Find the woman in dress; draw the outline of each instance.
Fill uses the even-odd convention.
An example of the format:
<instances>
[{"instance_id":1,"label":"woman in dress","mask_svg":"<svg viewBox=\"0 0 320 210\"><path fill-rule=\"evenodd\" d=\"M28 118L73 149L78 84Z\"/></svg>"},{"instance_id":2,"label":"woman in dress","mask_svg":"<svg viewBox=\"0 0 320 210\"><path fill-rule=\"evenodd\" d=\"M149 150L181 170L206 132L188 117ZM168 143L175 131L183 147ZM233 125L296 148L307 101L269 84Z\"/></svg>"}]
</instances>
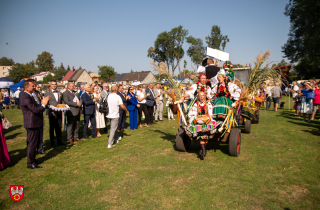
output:
<instances>
[{"instance_id":1,"label":"woman in dress","mask_svg":"<svg viewBox=\"0 0 320 210\"><path fill-rule=\"evenodd\" d=\"M314 93L315 91L315 96L313 102L313 111L311 120L314 120L315 115L318 109L319 109L320 101L320 82L319 82L315 84Z\"/></svg>"},{"instance_id":2,"label":"woman in dress","mask_svg":"<svg viewBox=\"0 0 320 210\"><path fill-rule=\"evenodd\" d=\"M9 96L8 91L6 88L5 90L3 98L4 96L4 102L5 110L7 109L7 105L10 110L10 100Z\"/></svg>"},{"instance_id":3,"label":"woman in dress","mask_svg":"<svg viewBox=\"0 0 320 210\"><path fill-rule=\"evenodd\" d=\"M133 130L137 129L138 127L138 109L140 106L136 98L136 96L133 92L133 88L131 87L129 87L127 96L130 96L130 99L128 99L127 104L127 108L129 112L130 125L130 129Z\"/></svg>"},{"instance_id":4,"label":"woman in dress","mask_svg":"<svg viewBox=\"0 0 320 210\"><path fill-rule=\"evenodd\" d=\"M97 102L97 104L95 106L95 110L96 114L95 112L96 122L96 128L97 136L100 137L101 137L100 128L105 128L105 123L104 114L99 112L99 109L100 103L102 99L100 98ZM93 94L94 98L99 97L100 97L100 94L98 94L99 86L95 86L93 90Z\"/></svg>"},{"instance_id":5,"label":"woman in dress","mask_svg":"<svg viewBox=\"0 0 320 210\"><path fill-rule=\"evenodd\" d=\"M145 122L144 126L146 127L150 127L147 124L148 121L149 123L149 115L147 113L146 98L151 94L149 93L145 94L143 91L142 85L139 85L138 88L137 95L137 99L140 106L138 109L139 121L139 127L142 128L141 120L142 116L142 112L144 113L145 117Z\"/></svg>"},{"instance_id":6,"label":"woman in dress","mask_svg":"<svg viewBox=\"0 0 320 210\"><path fill-rule=\"evenodd\" d=\"M6 165L10 164L10 160L8 150L7 148L5 136L3 131L2 122L3 116L1 110L0 112L0 142L1 140L0 147L0 170L2 170Z\"/></svg>"}]
</instances>

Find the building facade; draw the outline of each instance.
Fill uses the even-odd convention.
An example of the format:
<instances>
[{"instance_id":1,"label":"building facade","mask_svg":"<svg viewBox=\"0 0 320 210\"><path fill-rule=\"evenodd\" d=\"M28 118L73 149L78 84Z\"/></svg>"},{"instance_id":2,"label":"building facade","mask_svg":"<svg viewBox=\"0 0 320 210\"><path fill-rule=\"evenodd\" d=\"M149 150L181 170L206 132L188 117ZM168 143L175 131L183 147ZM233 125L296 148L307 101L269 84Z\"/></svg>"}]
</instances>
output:
<instances>
[{"instance_id":1,"label":"building facade","mask_svg":"<svg viewBox=\"0 0 320 210\"><path fill-rule=\"evenodd\" d=\"M9 76L9 73L12 68L12 66L0 66L0 77L5 77Z\"/></svg>"}]
</instances>

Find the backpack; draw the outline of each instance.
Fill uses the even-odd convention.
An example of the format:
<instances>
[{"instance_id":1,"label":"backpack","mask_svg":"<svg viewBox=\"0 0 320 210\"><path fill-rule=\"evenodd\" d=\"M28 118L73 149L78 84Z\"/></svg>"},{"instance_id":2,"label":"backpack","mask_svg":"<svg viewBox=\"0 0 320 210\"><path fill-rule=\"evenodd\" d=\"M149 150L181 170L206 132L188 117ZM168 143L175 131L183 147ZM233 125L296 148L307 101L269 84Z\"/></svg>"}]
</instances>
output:
<instances>
[{"instance_id":1,"label":"backpack","mask_svg":"<svg viewBox=\"0 0 320 210\"><path fill-rule=\"evenodd\" d=\"M106 97L102 100L101 100L99 108L98 112L99 111L101 113L108 115L109 111L108 103L107 100L108 96Z\"/></svg>"}]
</instances>

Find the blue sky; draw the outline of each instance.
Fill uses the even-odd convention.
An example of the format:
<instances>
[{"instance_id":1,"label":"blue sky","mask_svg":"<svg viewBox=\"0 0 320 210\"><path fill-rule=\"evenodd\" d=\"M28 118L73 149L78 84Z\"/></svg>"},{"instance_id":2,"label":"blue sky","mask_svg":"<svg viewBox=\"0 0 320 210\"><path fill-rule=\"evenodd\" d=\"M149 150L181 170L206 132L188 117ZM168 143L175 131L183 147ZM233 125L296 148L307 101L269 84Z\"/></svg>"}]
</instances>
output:
<instances>
[{"instance_id":1,"label":"blue sky","mask_svg":"<svg viewBox=\"0 0 320 210\"><path fill-rule=\"evenodd\" d=\"M210 34L211 28L214 24L220 26L223 35L228 35L230 40L225 49L230 55L230 60L234 63L248 64L253 62L258 53L269 49L271 52L270 61L280 62L284 55L281 51L281 47L287 41L290 24L289 19L283 13L288 0L272 0L266 1L259 0L189 1L150 1L121 1L69 0L41 1L35 0L31 1L1 0L0 5L0 57L5 56L12 59L16 62L25 63L36 59L38 54L44 51L51 52L55 61L55 66L59 66L62 61L65 66L69 65L76 68L80 66L88 71L98 72L98 65L112 65L117 72L141 71L152 70L147 53L148 48L153 45L158 34L164 31L169 31L173 28L182 25L193 37L203 39L205 45L205 37ZM185 54L181 61L187 60L188 64L187 68L191 69L191 59ZM184 50L188 50L188 44L184 44Z\"/></svg>"}]
</instances>

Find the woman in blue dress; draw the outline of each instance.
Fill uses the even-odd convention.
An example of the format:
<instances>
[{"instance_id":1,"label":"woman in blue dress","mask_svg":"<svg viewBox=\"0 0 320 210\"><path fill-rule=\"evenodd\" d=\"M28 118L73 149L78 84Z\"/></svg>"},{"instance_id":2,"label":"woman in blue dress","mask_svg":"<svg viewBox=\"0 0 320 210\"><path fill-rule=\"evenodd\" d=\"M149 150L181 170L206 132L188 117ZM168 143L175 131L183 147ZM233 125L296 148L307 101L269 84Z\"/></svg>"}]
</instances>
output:
<instances>
[{"instance_id":1,"label":"woman in blue dress","mask_svg":"<svg viewBox=\"0 0 320 210\"><path fill-rule=\"evenodd\" d=\"M130 128L131 129L137 129L138 127L138 109L140 106L136 98L136 96L133 92L134 89L131 87L129 87L127 96L130 96L130 98L127 103L127 108L129 112Z\"/></svg>"}]
</instances>

